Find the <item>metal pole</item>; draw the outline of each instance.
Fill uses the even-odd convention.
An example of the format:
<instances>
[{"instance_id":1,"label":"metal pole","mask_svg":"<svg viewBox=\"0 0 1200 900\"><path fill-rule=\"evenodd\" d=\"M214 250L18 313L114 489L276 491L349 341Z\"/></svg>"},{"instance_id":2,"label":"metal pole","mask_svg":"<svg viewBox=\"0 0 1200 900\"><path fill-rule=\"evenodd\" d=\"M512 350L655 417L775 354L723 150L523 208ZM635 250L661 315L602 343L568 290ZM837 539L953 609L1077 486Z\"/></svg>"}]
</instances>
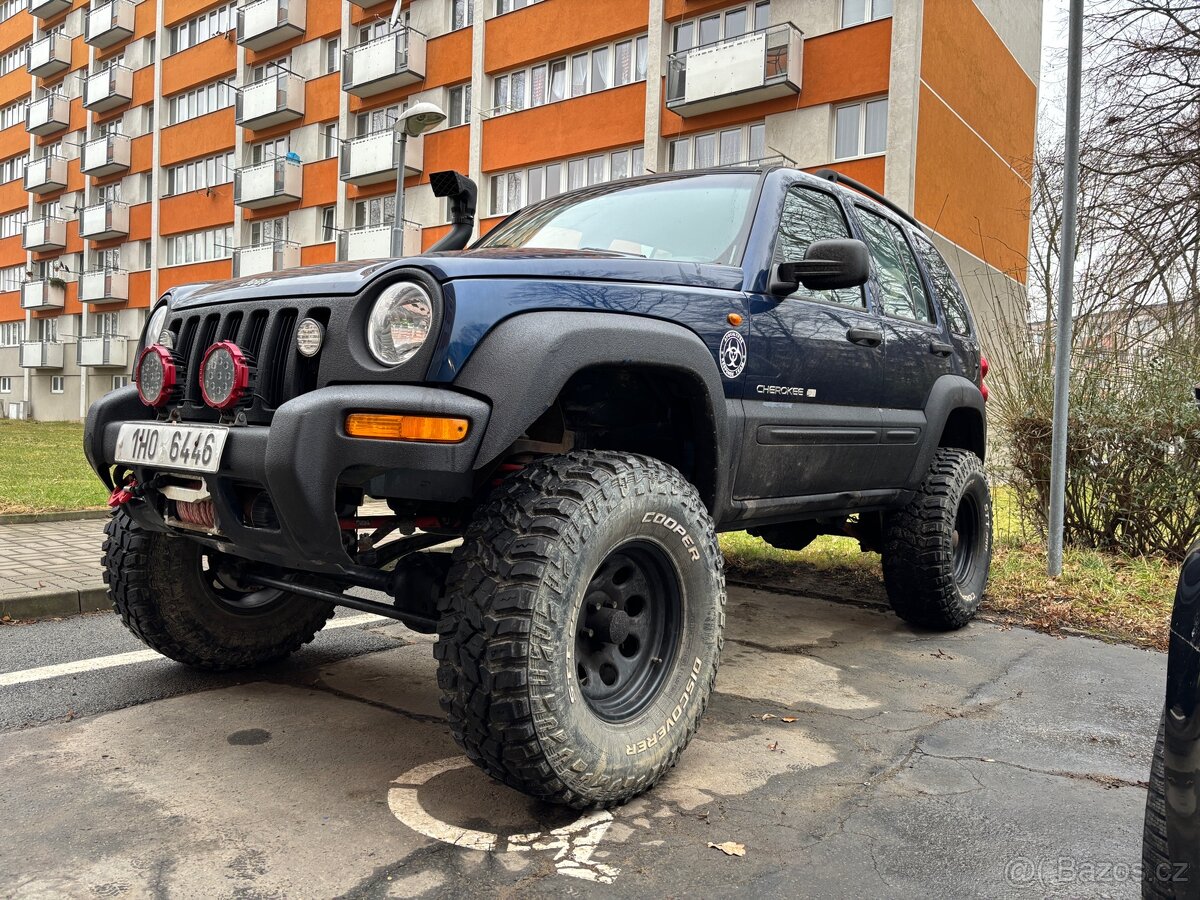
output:
<instances>
[{"instance_id":1,"label":"metal pole","mask_svg":"<svg viewBox=\"0 0 1200 900\"><path fill-rule=\"evenodd\" d=\"M394 259L404 256L403 246L404 238L404 186L406 155L407 134L404 128L404 121L401 119L396 130L398 134L398 161L395 191L395 204L394 217L391 235L391 255Z\"/></svg>"},{"instance_id":2,"label":"metal pole","mask_svg":"<svg viewBox=\"0 0 1200 900\"><path fill-rule=\"evenodd\" d=\"M1067 472L1067 438L1073 314L1073 289L1080 159L1080 138L1083 20L1084 0L1071 0L1069 16L1068 77L1066 115L1064 188L1055 352L1054 391L1049 521L1048 574L1053 578L1061 575L1063 563L1065 496Z\"/></svg>"}]
</instances>

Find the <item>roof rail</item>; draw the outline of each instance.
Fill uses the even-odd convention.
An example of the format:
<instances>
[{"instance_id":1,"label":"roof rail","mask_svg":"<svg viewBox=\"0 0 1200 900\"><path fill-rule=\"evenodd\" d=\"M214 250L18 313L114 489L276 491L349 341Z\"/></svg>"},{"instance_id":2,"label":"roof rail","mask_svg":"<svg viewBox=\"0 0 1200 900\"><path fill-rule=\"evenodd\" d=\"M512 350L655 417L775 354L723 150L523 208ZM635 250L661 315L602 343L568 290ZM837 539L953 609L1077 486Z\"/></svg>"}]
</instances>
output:
<instances>
[{"instance_id":1,"label":"roof rail","mask_svg":"<svg viewBox=\"0 0 1200 900\"><path fill-rule=\"evenodd\" d=\"M816 172L815 176L835 183L845 185L863 194L882 205L917 228L923 227L917 219L897 204L868 186L856 180L834 170L826 168Z\"/></svg>"}]
</instances>

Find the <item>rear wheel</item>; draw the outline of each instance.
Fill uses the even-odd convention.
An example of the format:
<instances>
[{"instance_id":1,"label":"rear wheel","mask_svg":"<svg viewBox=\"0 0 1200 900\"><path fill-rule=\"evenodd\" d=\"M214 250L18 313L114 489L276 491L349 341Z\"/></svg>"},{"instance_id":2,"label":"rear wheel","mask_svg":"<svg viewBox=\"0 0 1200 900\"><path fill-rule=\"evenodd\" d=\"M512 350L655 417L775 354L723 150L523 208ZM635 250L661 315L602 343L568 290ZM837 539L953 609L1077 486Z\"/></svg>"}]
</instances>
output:
<instances>
[{"instance_id":1,"label":"rear wheel","mask_svg":"<svg viewBox=\"0 0 1200 900\"><path fill-rule=\"evenodd\" d=\"M696 491L676 470L652 458L592 450L541 460L508 479L475 516L456 555L441 610L436 649L439 682L452 733L471 759L495 778L537 798L578 807L619 804L652 786L671 768L697 728L715 681L724 622L725 584L713 523Z\"/></svg>"},{"instance_id":2,"label":"rear wheel","mask_svg":"<svg viewBox=\"0 0 1200 900\"><path fill-rule=\"evenodd\" d=\"M246 668L279 660L310 641L333 614L334 606L276 590L266 590L238 585L225 556L187 539L142 529L123 509L118 509L106 526L103 561L104 577L114 608L130 631L149 647L170 658L198 669L223 670Z\"/></svg>"}]
</instances>

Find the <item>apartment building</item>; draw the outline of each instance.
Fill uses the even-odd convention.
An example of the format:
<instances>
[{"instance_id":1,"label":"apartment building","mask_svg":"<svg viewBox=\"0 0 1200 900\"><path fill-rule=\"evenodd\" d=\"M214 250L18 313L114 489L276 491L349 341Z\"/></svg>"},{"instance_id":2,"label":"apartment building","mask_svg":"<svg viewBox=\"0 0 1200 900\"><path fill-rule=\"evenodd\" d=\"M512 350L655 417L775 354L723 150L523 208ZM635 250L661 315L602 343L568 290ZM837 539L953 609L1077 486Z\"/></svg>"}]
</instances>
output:
<instances>
[{"instance_id":1,"label":"apartment building","mask_svg":"<svg viewBox=\"0 0 1200 900\"><path fill-rule=\"evenodd\" d=\"M886 193L929 225L958 268L982 319L996 302L1018 302L1023 294L1041 29L1041 0L404 0L400 6L345 0L0 0L0 414L44 419L78 419L96 397L127 382L138 334L152 300L174 285L307 264L387 256L397 158L390 125L406 103L430 99L449 114L444 126L407 145L406 251L427 247L447 231L447 210L429 189L429 173L457 168L481 185L481 232L518 207L571 188L648 172L774 160L812 169L831 166Z\"/></svg>"}]
</instances>

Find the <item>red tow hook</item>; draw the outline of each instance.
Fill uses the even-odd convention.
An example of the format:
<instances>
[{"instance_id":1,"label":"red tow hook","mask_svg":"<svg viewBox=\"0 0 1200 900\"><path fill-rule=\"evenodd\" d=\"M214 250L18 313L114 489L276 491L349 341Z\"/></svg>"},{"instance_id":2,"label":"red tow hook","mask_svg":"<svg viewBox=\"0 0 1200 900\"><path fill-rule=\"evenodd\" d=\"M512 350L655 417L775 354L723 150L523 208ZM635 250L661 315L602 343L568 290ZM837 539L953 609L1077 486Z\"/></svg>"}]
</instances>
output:
<instances>
[{"instance_id":1,"label":"red tow hook","mask_svg":"<svg viewBox=\"0 0 1200 900\"><path fill-rule=\"evenodd\" d=\"M138 485L137 480L131 477L123 485L114 489L111 493L106 504L111 508L115 508L125 504L136 497Z\"/></svg>"}]
</instances>

